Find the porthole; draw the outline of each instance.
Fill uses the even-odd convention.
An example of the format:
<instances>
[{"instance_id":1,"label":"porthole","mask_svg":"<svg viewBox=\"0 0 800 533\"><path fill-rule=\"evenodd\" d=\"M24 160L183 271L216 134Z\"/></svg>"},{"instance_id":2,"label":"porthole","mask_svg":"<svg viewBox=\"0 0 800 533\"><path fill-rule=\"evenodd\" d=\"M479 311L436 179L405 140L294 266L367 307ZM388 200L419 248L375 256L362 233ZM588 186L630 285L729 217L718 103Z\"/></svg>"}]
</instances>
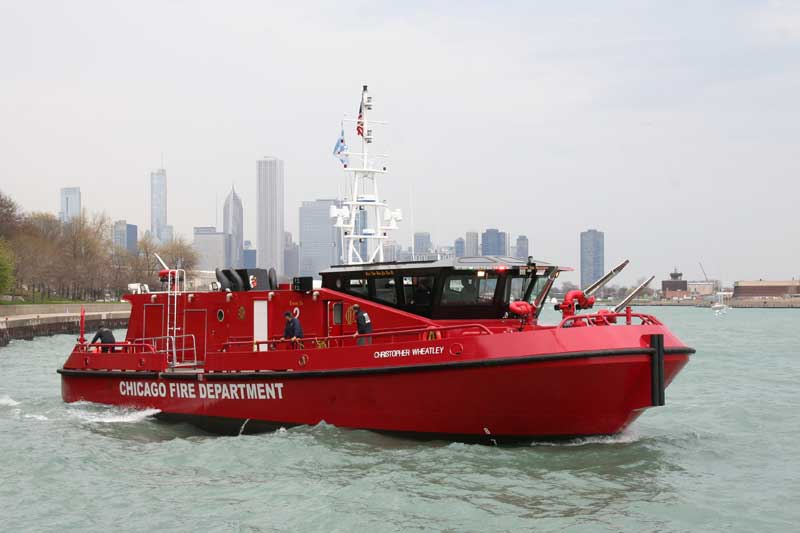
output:
<instances>
[{"instance_id":1,"label":"porthole","mask_svg":"<svg viewBox=\"0 0 800 533\"><path fill-rule=\"evenodd\" d=\"M217 318L219 322L222 322L224 320L225 316L224 310L220 309L217 312Z\"/></svg>"}]
</instances>

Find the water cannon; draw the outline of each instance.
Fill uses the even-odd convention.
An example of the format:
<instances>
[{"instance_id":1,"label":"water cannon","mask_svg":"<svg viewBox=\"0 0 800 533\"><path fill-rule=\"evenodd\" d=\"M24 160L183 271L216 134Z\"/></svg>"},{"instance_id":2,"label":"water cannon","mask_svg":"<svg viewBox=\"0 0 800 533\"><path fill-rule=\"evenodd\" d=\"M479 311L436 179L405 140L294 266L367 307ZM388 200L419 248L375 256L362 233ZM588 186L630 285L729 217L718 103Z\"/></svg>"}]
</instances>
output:
<instances>
[{"instance_id":1,"label":"water cannon","mask_svg":"<svg viewBox=\"0 0 800 533\"><path fill-rule=\"evenodd\" d=\"M655 275L653 275L645 281L627 295L618 305L614 307L613 312L618 313L622 310L642 291L655 279Z\"/></svg>"},{"instance_id":2,"label":"water cannon","mask_svg":"<svg viewBox=\"0 0 800 533\"><path fill-rule=\"evenodd\" d=\"M561 303L554 306L555 310L561 312L564 319L575 315L577 310L586 309L591 309L596 301L594 294L606 285L624 269L629 264L629 260L626 259L588 287L582 290L573 290L568 292Z\"/></svg>"}]
</instances>

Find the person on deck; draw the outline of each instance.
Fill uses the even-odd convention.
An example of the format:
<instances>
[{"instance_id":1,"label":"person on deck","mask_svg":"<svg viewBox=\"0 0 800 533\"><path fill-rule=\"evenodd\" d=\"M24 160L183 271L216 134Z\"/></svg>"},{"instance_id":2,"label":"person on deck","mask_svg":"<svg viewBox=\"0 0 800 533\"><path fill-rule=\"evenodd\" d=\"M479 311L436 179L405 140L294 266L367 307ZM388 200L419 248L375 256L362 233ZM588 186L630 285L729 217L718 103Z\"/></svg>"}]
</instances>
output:
<instances>
[{"instance_id":1,"label":"person on deck","mask_svg":"<svg viewBox=\"0 0 800 533\"><path fill-rule=\"evenodd\" d=\"M99 327L95 335L89 344L93 344L100 340L101 345L109 344L113 344L116 342L115 338L111 329L107 328L104 322L100 322ZM104 346L101 348L102 352L106 353L112 350L112 346Z\"/></svg>"},{"instance_id":2,"label":"person on deck","mask_svg":"<svg viewBox=\"0 0 800 533\"><path fill-rule=\"evenodd\" d=\"M299 319L294 316L290 311L286 311L284 315L286 322L284 333L282 340L286 340L297 341L303 338L303 331Z\"/></svg>"},{"instance_id":3,"label":"person on deck","mask_svg":"<svg viewBox=\"0 0 800 533\"><path fill-rule=\"evenodd\" d=\"M362 311L359 305L355 304L353 307L356 317L357 331L357 335L363 335L372 333L373 329L370 317L366 312ZM372 343L372 339L371 336L362 336L357 339L357 345L367 345Z\"/></svg>"}]
</instances>

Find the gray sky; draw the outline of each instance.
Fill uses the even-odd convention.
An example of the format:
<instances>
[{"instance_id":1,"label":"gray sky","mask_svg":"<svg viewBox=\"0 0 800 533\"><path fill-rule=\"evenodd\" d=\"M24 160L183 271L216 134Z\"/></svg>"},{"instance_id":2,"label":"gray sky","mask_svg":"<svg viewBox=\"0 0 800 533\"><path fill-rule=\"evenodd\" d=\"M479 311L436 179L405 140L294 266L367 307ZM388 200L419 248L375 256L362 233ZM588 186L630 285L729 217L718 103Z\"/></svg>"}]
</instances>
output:
<instances>
[{"instance_id":1,"label":"gray sky","mask_svg":"<svg viewBox=\"0 0 800 533\"><path fill-rule=\"evenodd\" d=\"M499 2L361 2L299 3L277 2L0 2L0 187L28 210L58 211L58 187L81 186L85 208L149 227L149 174L164 151L169 183L169 222L189 238L193 225L211 225L232 183L244 198L246 238L255 240L255 159L268 154L285 159L287 228L295 234L300 200L335 196L345 177L331 154L342 114L356 112L361 84L367 82L376 101L375 116L391 123L379 146L391 154L391 171L382 194L407 215L397 239L410 242L409 191L413 186L415 229L430 231L435 241L446 244L467 231L493 227L530 237L535 257L579 267L579 231L592 227L605 231L607 265L628 256L632 261L623 283L654 272L660 280L675 266L697 279L701 260L709 275L727 280L800 276L800 156L800 3L775 1Z\"/></svg>"}]
</instances>

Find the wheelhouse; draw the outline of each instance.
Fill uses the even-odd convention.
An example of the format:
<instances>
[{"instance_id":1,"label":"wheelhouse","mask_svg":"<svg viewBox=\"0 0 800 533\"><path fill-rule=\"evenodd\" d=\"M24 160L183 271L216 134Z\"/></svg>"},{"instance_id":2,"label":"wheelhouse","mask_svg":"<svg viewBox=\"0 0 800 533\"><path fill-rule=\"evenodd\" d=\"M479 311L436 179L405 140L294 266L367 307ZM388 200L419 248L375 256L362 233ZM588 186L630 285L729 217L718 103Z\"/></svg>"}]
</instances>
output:
<instances>
[{"instance_id":1,"label":"wheelhouse","mask_svg":"<svg viewBox=\"0 0 800 533\"><path fill-rule=\"evenodd\" d=\"M322 286L419 315L435 319L501 319L510 316L509 303L522 300L534 305L537 317L549 291L562 268L544 262L497 256L479 256L430 261L375 263L360 265L339 265L322 272Z\"/></svg>"}]
</instances>

